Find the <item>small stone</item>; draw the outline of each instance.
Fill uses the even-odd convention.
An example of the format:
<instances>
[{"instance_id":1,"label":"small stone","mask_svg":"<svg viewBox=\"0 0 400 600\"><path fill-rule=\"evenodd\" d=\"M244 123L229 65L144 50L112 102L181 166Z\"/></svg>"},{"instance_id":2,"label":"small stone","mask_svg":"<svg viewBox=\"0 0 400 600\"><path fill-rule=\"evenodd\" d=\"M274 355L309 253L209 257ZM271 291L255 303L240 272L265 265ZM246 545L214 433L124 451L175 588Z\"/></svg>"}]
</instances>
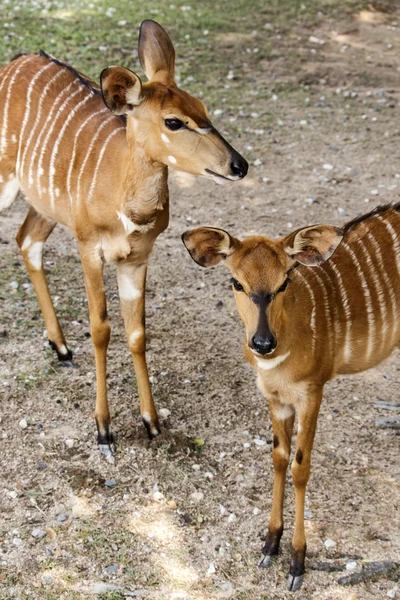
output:
<instances>
[{"instance_id":1,"label":"small stone","mask_svg":"<svg viewBox=\"0 0 400 600\"><path fill-rule=\"evenodd\" d=\"M18 493L14 490L12 490L8 492L8 496L13 499L16 499L18 497Z\"/></svg>"},{"instance_id":2,"label":"small stone","mask_svg":"<svg viewBox=\"0 0 400 600\"><path fill-rule=\"evenodd\" d=\"M357 567L357 562L355 561L349 561L346 565L346 570L351 571L355 570Z\"/></svg>"},{"instance_id":3,"label":"small stone","mask_svg":"<svg viewBox=\"0 0 400 600\"><path fill-rule=\"evenodd\" d=\"M11 283L9 284L11 288L16 289L20 286L19 285L18 282L15 281L11 281L13 282L9 282Z\"/></svg>"},{"instance_id":4,"label":"small stone","mask_svg":"<svg viewBox=\"0 0 400 600\"><path fill-rule=\"evenodd\" d=\"M206 576L210 577L211 576L214 574L215 574L216 571L214 563L210 563L208 570L207 568Z\"/></svg>"},{"instance_id":5,"label":"small stone","mask_svg":"<svg viewBox=\"0 0 400 600\"><path fill-rule=\"evenodd\" d=\"M258 158L259 159L254 160L253 165L257 167L258 166L262 165L263 160L262 162L262 160Z\"/></svg>"},{"instance_id":6,"label":"small stone","mask_svg":"<svg viewBox=\"0 0 400 600\"><path fill-rule=\"evenodd\" d=\"M227 511L226 507L220 504L219 507L220 515L223 516L227 513Z\"/></svg>"},{"instance_id":7,"label":"small stone","mask_svg":"<svg viewBox=\"0 0 400 600\"><path fill-rule=\"evenodd\" d=\"M40 528L34 528L31 533L31 536L36 539L41 539L45 537L47 532Z\"/></svg>"},{"instance_id":8,"label":"small stone","mask_svg":"<svg viewBox=\"0 0 400 600\"><path fill-rule=\"evenodd\" d=\"M173 509L177 508L177 505L175 501L173 500L169 500L167 503L168 506Z\"/></svg>"},{"instance_id":9,"label":"small stone","mask_svg":"<svg viewBox=\"0 0 400 600\"><path fill-rule=\"evenodd\" d=\"M44 574L42 577L42 582L43 580L44 585L51 585L54 581L54 580L53 576L48 574Z\"/></svg>"},{"instance_id":10,"label":"small stone","mask_svg":"<svg viewBox=\"0 0 400 600\"><path fill-rule=\"evenodd\" d=\"M329 164L330 163L326 163L324 164L323 165L323 169L326 170L332 170L334 168L333 165Z\"/></svg>"},{"instance_id":11,"label":"small stone","mask_svg":"<svg viewBox=\"0 0 400 600\"><path fill-rule=\"evenodd\" d=\"M235 522L237 519L236 515L233 513L231 513L228 518L228 522L231 523Z\"/></svg>"},{"instance_id":12,"label":"small stone","mask_svg":"<svg viewBox=\"0 0 400 600\"><path fill-rule=\"evenodd\" d=\"M205 472L204 475L205 478L209 479L213 479L214 476L213 473L209 472Z\"/></svg>"},{"instance_id":13,"label":"small stone","mask_svg":"<svg viewBox=\"0 0 400 600\"><path fill-rule=\"evenodd\" d=\"M40 470L45 470L47 468L47 464L43 462L39 461L35 462Z\"/></svg>"},{"instance_id":14,"label":"small stone","mask_svg":"<svg viewBox=\"0 0 400 600\"><path fill-rule=\"evenodd\" d=\"M218 116L222 115L224 111L221 109L215 109L213 113L215 115L213 116Z\"/></svg>"},{"instance_id":15,"label":"small stone","mask_svg":"<svg viewBox=\"0 0 400 600\"><path fill-rule=\"evenodd\" d=\"M304 512L304 517L307 519L311 519L313 515L312 511L306 509Z\"/></svg>"},{"instance_id":16,"label":"small stone","mask_svg":"<svg viewBox=\"0 0 400 600\"><path fill-rule=\"evenodd\" d=\"M56 520L59 522L64 522L68 520L68 515L65 514L65 513L61 513L56 516Z\"/></svg>"},{"instance_id":17,"label":"small stone","mask_svg":"<svg viewBox=\"0 0 400 600\"><path fill-rule=\"evenodd\" d=\"M202 501L204 499L204 495L203 492L193 492L190 496L190 497L193 501L198 502Z\"/></svg>"},{"instance_id":18,"label":"small stone","mask_svg":"<svg viewBox=\"0 0 400 600\"><path fill-rule=\"evenodd\" d=\"M336 542L333 540L329 538L330 539L325 540L324 545L327 550L331 550L335 548L336 548Z\"/></svg>"},{"instance_id":19,"label":"small stone","mask_svg":"<svg viewBox=\"0 0 400 600\"><path fill-rule=\"evenodd\" d=\"M12 540L13 545L17 547L19 547L23 545L23 543L22 539L18 537L14 537Z\"/></svg>"},{"instance_id":20,"label":"small stone","mask_svg":"<svg viewBox=\"0 0 400 600\"><path fill-rule=\"evenodd\" d=\"M64 443L67 448L73 448L74 444L74 440L72 439L68 439L64 440Z\"/></svg>"},{"instance_id":21,"label":"small stone","mask_svg":"<svg viewBox=\"0 0 400 600\"><path fill-rule=\"evenodd\" d=\"M165 419L169 417L171 413L172 412L168 409L166 408L162 408L158 410L160 416Z\"/></svg>"},{"instance_id":22,"label":"small stone","mask_svg":"<svg viewBox=\"0 0 400 600\"><path fill-rule=\"evenodd\" d=\"M112 488L116 486L117 484L116 480L112 479L110 479L105 481L105 486L109 488Z\"/></svg>"},{"instance_id":23,"label":"small stone","mask_svg":"<svg viewBox=\"0 0 400 600\"><path fill-rule=\"evenodd\" d=\"M118 565L114 564L113 565L107 566L105 569L106 574L113 574L118 572Z\"/></svg>"},{"instance_id":24,"label":"small stone","mask_svg":"<svg viewBox=\"0 0 400 600\"><path fill-rule=\"evenodd\" d=\"M397 593L398 589L398 586L395 586L395 587L388 591L386 595L388 598L392 598L392 599L396 598Z\"/></svg>"},{"instance_id":25,"label":"small stone","mask_svg":"<svg viewBox=\"0 0 400 600\"><path fill-rule=\"evenodd\" d=\"M378 189L374 189L370 191L370 194L374 196L375 196L379 195L379 191Z\"/></svg>"},{"instance_id":26,"label":"small stone","mask_svg":"<svg viewBox=\"0 0 400 600\"><path fill-rule=\"evenodd\" d=\"M260 508L256 507L254 507L253 511L253 515L256 516L260 514L262 513L260 512L262 512Z\"/></svg>"},{"instance_id":27,"label":"small stone","mask_svg":"<svg viewBox=\"0 0 400 600\"><path fill-rule=\"evenodd\" d=\"M159 491L155 491L152 496L154 501L159 502L165 498L164 494L163 493Z\"/></svg>"},{"instance_id":28,"label":"small stone","mask_svg":"<svg viewBox=\"0 0 400 600\"><path fill-rule=\"evenodd\" d=\"M202 468L201 467L199 464L193 464L192 467L193 470L198 471Z\"/></svg>"},{"instance_id":29,"label":"small stone","mask_svg":"<svg viewBox=\"0 0 400 600\"><path fill-rule=\"evenodd\" d=\"M19 421L19 425L21 429L27 429L28 425L28 423L26 419L24 418Z\"/></svg>"},{"instance_id":30,"label":"small stone","mask_svg":"<svg viewBox=\"0 0 400 600\"><path fill-rule=\"evenodd\" d=\"M254 441L255 445L260 446L264 446L266 445L266 441L261 439L256 439L258 438L254 439Z\"/></svg>"}]
</instances>

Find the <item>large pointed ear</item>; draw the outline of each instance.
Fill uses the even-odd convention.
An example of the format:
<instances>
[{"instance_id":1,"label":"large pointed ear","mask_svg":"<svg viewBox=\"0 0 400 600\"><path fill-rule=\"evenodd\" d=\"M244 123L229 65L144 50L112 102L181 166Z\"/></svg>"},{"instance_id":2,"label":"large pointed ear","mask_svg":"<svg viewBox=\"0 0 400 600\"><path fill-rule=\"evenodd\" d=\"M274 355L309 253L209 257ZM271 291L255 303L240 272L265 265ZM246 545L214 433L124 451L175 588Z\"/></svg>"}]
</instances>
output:
<instances>
[{"instance_id":1,"label":"large pointed ear","mask_svg":"<svg viewBox=\"0 0 400 600\"><path fill-rule=\"evenodd\" d=\"M140 30L138 48L140 62L145 73L150 81L155 74L161 72L168 79L174 80L175 64L175 51L172 43L167 33L158 23L152 20L146 20L141 23Z\"/></svg>"},{"instance_id":2,"label":"large pointed ear","mask_svg":"<svg viewBox=\"0 0 400 600\"><path fill-rule=\"evenodd\" d=\"M134 73L125 67L115 66L110 66L102 71L100 78L100 82L103 99L107 107L113 112L118 115L125 114L131 114L136 106L140 104L142 100L142 86L140 78Z\"/></svg>"},{"instance_id":3,"label":"large pointed ear","mask_svg":"<svg viewBox=\"0 0 400 600\"><path fill-rule=\"evenodd\" d=\"M317 266L330 258L343 238L343 230L339 228L327 225L317 225L300 229L288 235L283 241L283 246L285 251L292 260L308 266Z\"/></svg>"},{"instance_id":4,"label":"large pointed ear","mask_svg":"<svg viewBox=\"0 0 400 600\"><path fill-rule=\"evenodd\" d=\"M204 227L186 231L182 236L182 240L194 261L203 267L209 267L217 265L221 260L225 260L241 244L238 240L222 229Z\"/></svg>"}]
</instances>

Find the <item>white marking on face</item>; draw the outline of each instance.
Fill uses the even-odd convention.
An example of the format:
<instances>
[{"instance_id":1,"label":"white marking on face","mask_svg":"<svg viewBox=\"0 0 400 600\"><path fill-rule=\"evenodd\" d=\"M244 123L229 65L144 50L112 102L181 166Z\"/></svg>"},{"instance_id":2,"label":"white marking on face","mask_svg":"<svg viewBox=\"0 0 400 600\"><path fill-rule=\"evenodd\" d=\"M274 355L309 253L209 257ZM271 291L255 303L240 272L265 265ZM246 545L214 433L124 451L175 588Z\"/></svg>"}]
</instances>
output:
<instances>
[{"instance_id":1,"label":"white marking on face","mask_svg":"<svg viewBox=\"0 0 400 600\"><path fill-rule=\"evenodd\" d=\"M172 164L176 164L177 162L176 158L174 156L170 155L169 157L168 155L168 161L172 163Z\"/></svg>"},{"instance_id":2,"label":"white marking on face","mask_svg":"<svg viewBox=\"0 0 400 600\"><path fill-rule=\"evenodd\" d=\"M117 275L119 291L120 298L125 301L131 301L139 299L142 295L142 291L136 287L134 280L137 269L137 267L130 265L119 264L117 268Z\"/></svg>"},{"instance_id":3,"label":"white marking on face","mask_svg":"<svg viewBox=\"0 0 400 600\"><path fill-rule=\"evenodd\" d=\"M288 352L282 355L280 355L270 359L262 359L257 357L256 359L257 361L258 367L264 370L270 370L277 367L280 364L290 355L290 351L288 351Z\"/></svg>"},{"instance_id":4,"label":"white marking on face","mask_svg":"<svg viewBox=\"0 0 400 600\"><path fill-rule=\"evenodd\" d=\"M134 345L138 340L144 336L144 332L143 328L139 328L141 329L134 330L130 335L129 339L129 343L130 345Z\"/></svg>"},{"instance_id":5,"label":"white marking on face","mask_svg":"<svg viewBox=\"0 0 400 600\"><path fill-rule=\"evenodd\" d=\"M30 235L28 235L24 240L22 245L21 248L22 251L26 250L31 244L32 243L32 239Z\"/></svg>"},{"instance_id":6,"label":"white marking on face","mask_svg":"<svg viewBox=\"0 0 400 600\"><path fill-rule=\"evenodd\" d=\"M0 191L0 212L4 210L10 206L15 199L18 193L20 186L18 179L12 174L8 182L4 184L4 185Z\"/></svg>"},{"instance_id":7,"label":"white marking on face","mask_svg":"<svg viewBox=\"0 0 400 600\"><path fill-rule=\"evenodd\" d=\"M171 141L168 136L164 133L161 133L161 138L163 142L167 144L171 143Z\"/></svg>"},{"instance_id":8,"label":"white marking on face","mask_svg":"<svg viewBox=\"0 0 400 600\"><path fill-rule=\"evenodd\" d=\"M205 135L211 132L212 128L211 127L203 128L198 127L194 129L197 132L201 135Z\"/></svg>"},{"instance_id":9,"label":"white marking on face","mask_svg":"<svg viewBox=\"0 0 400 600\"><path fill-rule=\"evenodd\" d=\"M294 414L294 410L292 406L291 405L279 403L280 404L274 403L273 407L273 411L276 418L276 419L281 420L285 420L289 418Z\"/></svg>"},{"instance_id":10,"label":"white marking on face","mask_svg":"<svg viewBox=\"0 0 400 600\"><path fill-rule=\"evenodd\" d=\"M19 172L21 177L23 176L26 156L30 145L36 133L36 130L40 122L44 100L51 85L63 74L63 70L59 70L49 81L46 85L41 93L39 102L38 106L36 119L33 127L30 132L28 139L25 145L24 151L23 153ZM29 179L30 185L33 181L33 167L32 160L29 169Z\"/></svg>"},{"instance_id":11,"label":"white marking on face","mask_svg":"<svg viewBox=\"0 0 400 600\"><path fill-rule=\"evenodd\" d=\"M43 242L33 242L28 251L28 259L32 267L36 270L40 270L42 266L42 260Z\"/></svg>"}]
</instances>

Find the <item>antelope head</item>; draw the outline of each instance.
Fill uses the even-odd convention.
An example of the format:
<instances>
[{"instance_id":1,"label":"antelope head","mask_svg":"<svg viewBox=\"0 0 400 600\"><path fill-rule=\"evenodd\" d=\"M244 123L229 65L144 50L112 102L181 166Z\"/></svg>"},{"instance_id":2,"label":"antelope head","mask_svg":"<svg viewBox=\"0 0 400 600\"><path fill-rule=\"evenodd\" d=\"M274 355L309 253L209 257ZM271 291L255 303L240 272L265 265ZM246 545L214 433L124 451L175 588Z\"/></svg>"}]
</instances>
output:
<instances>
[{"instance_id":1,"label":"antelope head","mask_svg":"<svg viewBox=\"0 0 400 600\"><path fill-rule=\"evenodd\" d=\"M125 114L127 118L127 137L143 148L147 156L151 160L185 172L214 179L220 182L241 180L248 172L248 162L230 146L213 126L204 103L178 87L174 81L175 61L175 52L171 40L163 28L151 19L141 23L139 39L139 58L144 71L149 81L143 84L137 75L125 67L113 66L104 69L101 75L101 88L104 102L111 111L119 115Z\"/></svg>"},{"instance_id":2,"label":"antelope head","mask_svg":"<svg viewBox=\"0 0 400 600\"><path fill-rule=\"evenodd\" d=\"M285 315L284 300L290 286L290 272L299 264L310 266L316 266L328 259L336 249L343 236L342 229L327 225L318 225L300 229L283 238L272 240L262 236L250 237L241 242L222 229L202 227L183 233L182 239L193 260L203 267L210 267L222 262L229 268L232 276L231 280L237 308L246 329L246 342L251 351L259 357L268 358L285 342L281 333L289 315Z\"/></svg>"}]
</instances>

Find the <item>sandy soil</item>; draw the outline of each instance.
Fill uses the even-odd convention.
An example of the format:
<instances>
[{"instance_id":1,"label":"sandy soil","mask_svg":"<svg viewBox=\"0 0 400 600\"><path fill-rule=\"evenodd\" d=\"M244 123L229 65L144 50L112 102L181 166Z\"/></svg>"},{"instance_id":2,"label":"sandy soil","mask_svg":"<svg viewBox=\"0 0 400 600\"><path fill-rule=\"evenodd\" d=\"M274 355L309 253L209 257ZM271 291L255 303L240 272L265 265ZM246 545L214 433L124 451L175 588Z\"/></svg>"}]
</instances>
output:
<instances>
[{"instance_id":1,"label":"sandy soil","mask_svg":"<svg viewBox=\"0 0 400 600\"><path fill-rule=\"evenodd\" d=\"M289 474L281 555L271 570L259 570L257 562L266 530L272 491L271 428L267 405L256 388L254 375L242 356L242 330L224 269L203 270L191 261L180 241L181 232L197 224L220 226L240 237L258 232L276 236L312 222L341 223L379 204L399 200L400 183L399 139L400 13L365 12L342 22L323 21L310 31L298 26L281 38L272 25L264 30L276 44L274 60L262 60L253 81L233 82L243 96L241 112L224 107L224 114L213 120L223 129L230 119L240 125L241 135L231 142L258 163L242 183L224 187L171 172L172 219L169 230L158 239L149 270L147 301L148 359L157 406L171 412L163 421L163 436L150 445L140 422L135 381L120 315L114 269L106 267L109 309L113 330L109 356L109 392L118 451L115 468L98 459L94 421L94 364L82 275L76 245L69 232L57 227L46 247L46 269L62 323L79 368L62 369L47 347L42 319L14 239L27 207L21 198L0 218L1 280L0 344L2 465L1 472L1 598L93 598L100 583L119 586L144 598L271 600L292 597L286 590L290 539L293 523L293 489ZM327 385L314 448L312 477L307 494L308 563L344 565L354 558L360 570L363 561L400 560L398 434L375 428L376 417L391 416L373 407L376 399L398 400L400 388L399 355L397 350L387 362L360 376L339 378ZM337 581L344 573L308 569L303 587L295 599L374 600L395 594L396 581L388 577L344 588ZM329 554L323 543L329 537L337 543L334 554ZM111 588L104 598L124 598ZM34 529L44 530L45 538L32 537ZM20 419L27 419L27 429L19 427Z\"/></svg>"}]
</instances>

